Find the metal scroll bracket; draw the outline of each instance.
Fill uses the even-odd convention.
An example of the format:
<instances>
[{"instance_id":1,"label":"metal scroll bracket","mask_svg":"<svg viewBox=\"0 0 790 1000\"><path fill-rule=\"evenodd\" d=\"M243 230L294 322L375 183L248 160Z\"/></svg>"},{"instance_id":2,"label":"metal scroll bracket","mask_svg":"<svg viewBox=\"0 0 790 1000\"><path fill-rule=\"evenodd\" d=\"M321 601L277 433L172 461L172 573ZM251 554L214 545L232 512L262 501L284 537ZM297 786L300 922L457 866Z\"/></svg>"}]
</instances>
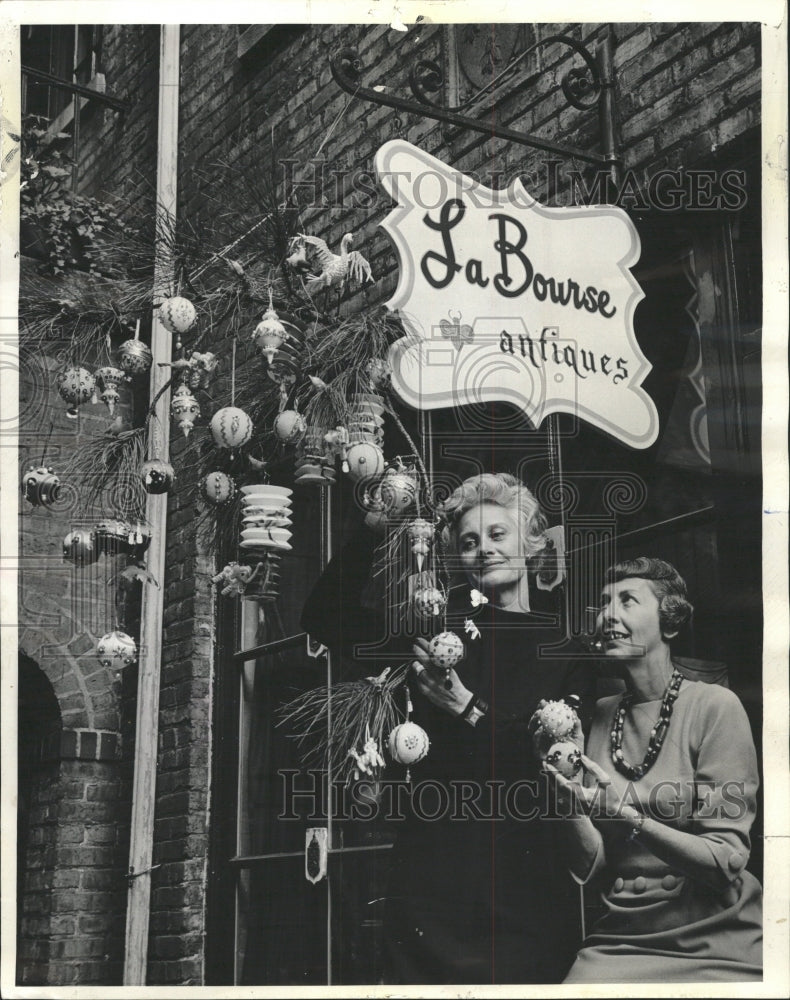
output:
<instances>
[{"instance_id":1,"label":"metal scroll bracket","mask_svg":"<svg viewBox=\"0 0 790 1000\"><path fill-rule=\"evenodd\" d=\"M585 45L566 35L556 34L539 40L514 57L489 85L458 107L446 108L434 102L433 95L442 90L444 78L440 63L425 59L417 61L410 74L410 86L414 99L404 98L387 93L382 86L375 88L362 85L363 66L357 50L345 47L332 57L330 64L333 77L342 89L353 96L380 105L426 117L464 129L479 132L490 138L500 138L567 158L573 158L608 169L613 182L618 184L621 165L616 137L613 63L614 33L608 27L598 42L594 57ZM520 132L498 123L493 116L483 120L470 117L462 112L486 94L501 86L518 65L538 48L553 43L560 43L569 47L583 62L583 67L571 67L561 79L561 87L567 103L580 110L598 109L602 152L589 151Z\"/></svg>"}]
</instances>

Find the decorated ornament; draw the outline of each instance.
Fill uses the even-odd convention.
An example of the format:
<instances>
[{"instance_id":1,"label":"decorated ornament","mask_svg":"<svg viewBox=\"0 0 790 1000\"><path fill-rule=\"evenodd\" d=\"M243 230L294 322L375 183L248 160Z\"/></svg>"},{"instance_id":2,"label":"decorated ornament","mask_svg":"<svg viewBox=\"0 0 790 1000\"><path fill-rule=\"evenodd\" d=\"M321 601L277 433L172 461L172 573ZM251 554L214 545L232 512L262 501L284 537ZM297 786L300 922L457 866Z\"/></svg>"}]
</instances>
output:
<instances>
[{"instance_id":1,"label":"decorated ornament","mask_svg":"<svg viewBox=\"0 0 790 1000\"><path fill-rule=\"evenodd\" d=\"M77 407L95 397L96 384L94 377L85 368L73 366L58 373L57 378L57 388L62 398L70 405L66 412L67 417L75 420L78 415Z\"/></svg>"},{"instance_id":2,"label":"decorated ornament","mask_svg":"<svg viewBox=\"0 0 790 1000\"><path fill-rule=\"evenodd\" d=\"M381 498L389 515L401 514L414 504L416 498L417 486L413 470L408 469L399 459L398 464L387 469L381 483Z\"/></svg>"},{"instance_id":3,"label":"decorated ornament","mask_svg":"<svg viewBox=\"0 0 790 1000\"><path fill-rule=\"evenodd\" d=\"M186 298L179 296L174 296L164 300L159 306L159 319L169 332L176 334L186 333L195 323L197 315L194 305Z\"/></svg>"},{"instance_id":4,"label":"decorated ornament","mask_svg":"<svg viewBox=\"0 0 790 1000\"><path fill-rule=\"evenodd\" d=\"M366 489L363 498L363 503L367 510L364 520L365 525L372 530L382 534L386 529L388 521L387 515L380 497L378 483L370 490Z\"/></svg>"},{"instance_id":5,"label":"decorated ornament","mask_svg":"<svg viewBox=\"0 0 790 1000\"><path fill-rule=\"evenodd\" d=\"M289 338L288 332L273 307L271 289L269 295L269 307L263 315L261 322L257 325L252 335L254 344L264 355L269 365L272 364L275 354Z\"/></svg>"},{"instance_id":6,"label":"decorated ornament","mask_svg":"<svg viewBox=\"0 0 790 1000\"><path fill-rule=\"evenodd\" d=\"M98 369L95 374L95 380L101 392L101 399L107 407L111 415L114 413L115 407L120 400L118 388L125 379L125 374L122 369L111 366L105 366Z\"/></svg>"},{"instance_id":7,"label":"decorated ornament","mask_svg":"<svg viewBox=\"0 0 790 1000\"><path fill-rule=\"evenodd\" d=\"M222 585L222 596L243 596L247 586L258 573L260 566L253 567L233 561L225 565L221 571L212 578L213 583Z\"/></svg>"},{"instance_id":8,"label":"decorated ornament","mask_svg":"<svg viewBox=\"0 0 790 1000\"><path fill-rule=\"evenodd\" d=\"M453 632L445 631L431 638L429 645L429 656L431 661L435 666L448 672L456 666L464 656L464 645L459 636Z\"/></svg>"},{"instance_id":9,"label":"decorated ornament","mask_svg":"<svg viewBox=\"0 0 790 1000\"><path fill-rule=\"evenodd\" d=\"M296 409L285 409L280 412L276 418L274 424L274 431L276 435L281 442L289 444L294 443L300 439L306 430L306 424L302 415Z\"/></svg>"},{"instance_id":10,"label":"decorated ornament","mask_svg":"<svg viewBox=\"0 0 790 1000\"><path fill-rule=\"evenodd\" d=\"M368 441L360 441L350 446L347 453L348 473L355 482L381 475L384 469L385 463L383 452L379 446Z\"/></svg>"},{"instance_id":11,"label":"decorated ornament","mask_svg":"<svg viewBox=\"0 0 790 1000\"><path fill-rule=\"evenodd\" d=\"M549 701L537 710L535 714L536 721L546 738L554 742L565 739L573 730L578 718L574 708L563 700Z\"/></svg>"},{"instance_id":12,"label":"decorated ornament","mask_svg":"<svg viewBox=\"0 0 790 1000\"><path fill-rule=\"evenodd\" d=\"M413 599L414 606L416 611L420 617L427 619L433 616L437 616L442 613L446 604L446 599L442 591L435 587L430 586L417 589L414 594Z\"/></svg>"},{"instance_id":13,"label":"decorated ornament","mask_svg":"<svg viewBox=\"0 0 790 1000\"><path fill-rule=\"evenodd\" d=\"M574 742L564 740L555 743L549 748L544 761L558 770L566 779L572 779L578 775L582 768L581 752Z\"/></svg>"},{"instance_id":14,"label":"decorated ornament","mask_svg":"<svg viewBox=\"0 0 790 1000\"><path fill-rule=\"evenodd\" d=\"M230 501L236 495L236 482L224 472L216 471L208 474L202 482L201 491L204 497L209 501L217 505L221 505Z\"/></svg>"},{"instance_id":15,"label":"decorated ornament","mask_svg":"<svg viewBox=\"0 0 790 1000\"><path fill-rule=\"evenodd\" d=\"M138 320L136 325L135 338L123 342L118 349L118 366L129 375L144 374L150 370L153 360L153 356L150 347L139 339L140 321Z\"/></svg>"},{"instance_id":16,"label":"decorated ornament","mask_svg":"<svg viewBox=\"0 0 790 1000\"><path fill-rule=\"evenodd\" d=\"M424 729L409 720L396 726L391 732L388 739L388 750L393 760L408 767L422 760L428 752L430 745L430 741Z\"/></svg>"},{"instance_id":17,"label":"decorated ornament","mask_svg":"<svg viewBox=\"0 0 790 1000\"><path fill-rule=\"evenodd\" d=\"M137 648L133 639L126 632L115 630L101 637L96 648L96 654L100 664L106 668L116 670L134 663L137 658Z\"/></svg>"},{"instance_id":18,"label":"decorated ornament","mask_svg":"<svg viewBox=\"0 0 790 1000\"><path fill-rule=\"evenodd\" d=\"M366 725L366 738L361 752L357 752L353 747L349 752L349 756L355 760L354 779L359 781L360 773L373 776L379 768L383 768L386 762L379 751L377 742L370 734L369 725Z\"/></svg>"},{"instance_id":19,"label":"decorated ornament","mask_svg":"<svg viewBox=\"0 0 790 1000\"><path fill-rule=\"evenodd\" d=\"M464 629L471 639L478 639L481 634L479 629L473 619L467 617L464 621Z\"/></svg>"},{"instance_id":20,"label":"decorated ornament","mask_svg":"<svg viewBox=\"0 0 790 1000\"><path fill-rule=\"evenodd\" d=\"M423 562L424 558L429 552L432 546L434 531L433 527L429 522L422 518L417 518L408 525L407 530L407 534L411 542L411 551L415 555L419 572L422 572Z\"/></svg>"},{"instance_id":21,"label":"decorated ornament","mask_svg":"<svg viewBox=\"0 0 790 1000\"><path fill-rule=\"evenodd\" d=\"M41 466L37 468L31 467L23 477L22 488L25 499L34 507L40 506L48 507L58 499L60 487L60 480L51 467Z\"/></svg>"},{"instance_id":22,"label":"decorated ornament","mask_svg":"<svg viewBox=\"0 0 790 1000\"><path fill-rule=\"evenodd\" d=\"M193 395L187 385L181 384L173 394L171 404L171 415L183 432L186 438L189 434L200 414L200 408L197 400Z\"/></svg>"},{"instance_id":23,"label":"decorated ornament","mask_svg":"<svg viewBox=\"0 0 790 1000\"><path fill-rule=\"evenodd\" d=\"M112 556L128 550L129 545L135 545L139 532L139 527L135 530L128 522L117 519L108 519L97 523L94 532L98 553Z\"/></svg>"},{"instance_id":24,"label":"decorated ornament","mask_svg":"<svg viewBox=\"0 0 790 1000\"><path fill-rule=\"evenodd\" d=\"M489 603L488 598L478 590L473 587L470 592L470 601L473 607L484 605Z\"/></svg>"},{"instance_id":25,"label":"decorated ornament","mask_svg":"<svg viewBox=\"0 0 790 1000\"><path fill-rule=\"evenodd\" d=\"M145 490L150 494L160 494L167 493L172 486L175 478L175 472L173 466L168 462L159 458L153 458L143 463L141 473Z\"/></svg>"},{"instance_id":26,"label":"decorated ornament","mask_svg":"<svg viewBox=\"0 0 790 1000\"><path fill-rule=\"evenodd\" d=\"M197 352L193 351L186 361L181 373L181 378L192 390L207 388L219 363L216 355L210 352Z\"/></svg>"},{"instance_id":27,"label":"decorated ornament","mask_svg":"<svg viewBox=\"0 0 790 1000\"><path fill-rule=\"evenodd\" d=\"M349 468L347 454L348 454L349 436L347 429L341 425L337 425L334 429L329 431L325 434L323 439L329 453L333 457L337 454L341 459L341 468L344 473L349 473Z\"/></svg>"},{"instance_id":28,"label":"decorated ornament","mask_svg":"<svg viewBox=\"0 0 790 1000\"><path fill-rule=\"evenodd\" d=\"M380 358L370 358L365 365L365 372L373 390L387 386L391 382L392 371L387 361Z\"/></svg>"},{"instance_id":29,"label":"decorated ornament","mask_svg":"<svg viewBox=\"0 0 790 1000\"><path fill-rule=\"evenodd\" d=\"M99 551L93 531L86 529L76 529L68 534L64 539L63 546L63 558L78 566L90 565L98 559Z\"/></svg>"},{"instance_id":30,"label":"decorated ornament","mask_svg":"<svg viewBox=\"0 0 790 1000\"><path fill-rule=\"evenodd\" d=\"M235 449L241 447L249 441L252 435L253 427L252 421L245 411L235 406L229 406L221 409L214 414L211 420L210 427L215 444L221 448Z\"/></svg>"}]
</instances>

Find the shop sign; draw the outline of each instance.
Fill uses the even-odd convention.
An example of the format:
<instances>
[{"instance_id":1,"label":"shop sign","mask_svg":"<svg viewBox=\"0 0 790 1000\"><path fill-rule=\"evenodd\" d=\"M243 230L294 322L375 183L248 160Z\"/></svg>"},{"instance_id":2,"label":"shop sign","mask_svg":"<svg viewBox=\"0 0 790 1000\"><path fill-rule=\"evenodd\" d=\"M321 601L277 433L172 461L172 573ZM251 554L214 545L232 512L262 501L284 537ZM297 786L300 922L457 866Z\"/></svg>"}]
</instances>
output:
<instances>
[{"instance_id":1,"label":"shop sign","mask_svg":"<svg viewBox=\"0 0 790 1000\"><path fill-rule=\"evenodd\" d=\"M636 449L651 446L658 434L658 417L653 401L641 386L651 367L635 340L632 315L644 294L629 269L638 261L641 242L626 212L609 206L547 208L536 201L517 179L503 189L492 190L405 141L393 139L378 150L375 161L379 181L397 205L381 224L394 242L400 262L398 287L386 306L400 312L407 334L391 348L394 387L405 402L421 410L501 400L522 408L536 427L552 412L572 413Z\"/></svg>"}]
</instances>

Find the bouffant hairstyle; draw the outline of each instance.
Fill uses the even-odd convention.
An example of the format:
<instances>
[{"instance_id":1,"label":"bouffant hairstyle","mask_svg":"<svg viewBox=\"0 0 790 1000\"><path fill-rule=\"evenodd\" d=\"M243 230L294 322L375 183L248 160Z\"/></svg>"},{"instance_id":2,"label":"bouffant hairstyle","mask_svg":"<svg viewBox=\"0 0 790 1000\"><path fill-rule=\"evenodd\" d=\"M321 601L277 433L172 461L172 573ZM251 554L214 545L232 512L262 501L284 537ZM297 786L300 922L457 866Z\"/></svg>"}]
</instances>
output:
<instances>
[{"instance_id":1,"label":"bouffant hairstyle","mask_svg":"<svg viewBox=\"0 0 790 1000\"><path fill-rule=\"evenodd\" d=\"M517 517L521 528L525 556L532 560L547 547L546 533L547 521L533 493L513 475L506 473L487 473L468 478L455 490L443 505L443 512L448 523L441 536L445 547L455 547L457 543L457 529L459 521L467 511L482 504L493 504L503 507Z\"/></svg>"},{"instance_id":2,"label":"bouffant hairstyle","mask_svg":"<svg viewBox=\"0 0 790 1000\"><path fill-rule=\"evenodd\" d=\"M688 601L686 583L675 568L670 564L660 559L642 556L635 559L620 562L608 568L605 577L606 584L615 583L630 577L641 578L650 581L659 601L659 622L663 633L676 633L692 619L693 605Z\"/></svg>"}]
</instances>

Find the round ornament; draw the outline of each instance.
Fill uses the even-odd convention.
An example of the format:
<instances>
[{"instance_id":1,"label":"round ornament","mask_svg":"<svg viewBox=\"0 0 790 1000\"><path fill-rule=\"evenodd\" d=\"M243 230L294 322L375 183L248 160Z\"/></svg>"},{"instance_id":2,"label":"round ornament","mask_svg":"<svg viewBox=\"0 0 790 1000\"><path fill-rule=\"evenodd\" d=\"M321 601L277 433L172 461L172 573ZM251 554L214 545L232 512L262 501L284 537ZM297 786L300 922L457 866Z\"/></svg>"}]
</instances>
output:
<instances>
[{"instance_id":1,"label":"round ornament","mask_svg":"<svg viewBox=\"0 0 790 1000\"><path fill-rule=\"evenodd\" d=\"M183 432L186 438L189 434L200 414L200 406L187 385L181 384L173 394L171 404L171 415Z\"/></svg>"},{"instance_id":2,"label":"round ornament","mask_svg":"<svg viewBox=\"0 0 790 1000\"><path fill-rule=\"evenodd\" d=\"M365 479L380 475L383 471L385 463L383 452L379 446L368 441L361 441L351 445L348 449L346 458L349 474L354 481L361 481Z\"/></svg>"},{"instance_id":3,"label":"round ornament","mask_svg":"<svg viewBox=\"0 0 790 1000\"><path fill-rule=\"evenodd\" d=\"M271 364L277 351L288 339L288 334L277 313L274 309L270 300L270 306L263 315L261 322L257 325L252 335L253 342L266 358L268 363Z\"/></svg>"},{"instance_id":4,"label":"round ornament","mask_svg":"<svg viewBox=\"0 0 790 1000\"><path fill-rule=\"evenodd\" d=\"M546 737L554 741L561 741L571 733L574 727L577 717L572 707L560 699L559 701L549 701L536 712L537 721Z\"/></svg>"},{"instance_id":5,"label":"round ornament","mask_svg":"<svg viewBox=\"0 0 790 1000\"><path fill-rule=\"evenodd\" d=\"M210 425L212 436L216 445L221 448L235 449L240 447L248 442L252 436L253 426L252 421L245 411L237 407L232 406L222 408L213 415Z\"/></svg>"},{"instance_id":6,"label":"round ornament","mask_svg":"<svg viewBox=\"0 0 790 1000\"><path fill-rule=\"evenodd\" d=\"M128 545L134 542L135 533L130 523L117 519L108 519L98 523L94 530L97 550L99 554L115 555L128 550Z\"/></svg>"},{"instance_id":7,"label":"round ornament","mask_svg":"<svg viewBox=\"0 0 790 1000\"><path fill-rule=\"evenodd\" d=\"M112 366L105 366L98 369L95 374L95 380L101 392L101 399L107 407L111 415L114 413L115 407L120 400L118 389L126 376L122 369Z\"/></svg>"},{"instance_id":8,"label":"round ornament","mask_svg":"<svg viewBox=\"0 0 790 1000\"><path fill-rule=\"evenodd\" d=\"M372 358L365 364L365 370L372 388L375 389L388 385L391 380L392 371L389 365L384 359L378 358Z\"/></svg>"},{"instance_id":9,"label":"round ornament","mask_svg":"<svg viewBox=\"0 0 790 1000\"><path fill-rule=\"evenodd\" d=\"M115 630L101 637L96 648L96 654L100 664L104 667L111 669L118 669L133 664L137 658L137 647L131 636L121 630Z\"/></svg>"},{"instance_id":10,"label":"round ornament","mask_svg":"<svg viewBox=\"0 0 790 1000\"><path fill-rule=\"evenodd\" d=\"M274 431L279 440L285 443L294 443L302 437L306 430L306 424L304 419L298 411L291 409L280 412L274 422Z\"/></svg>"},{"instance_id":11,"label":"round ornament","mask_svg":"<svg viewBox=\"0 0 790 1000\"><path fill-rule=\"evenodd\" d=\"M31 467L23 477L22 488L25 499L33 506L42 506L47 507L57 501L60 489L60 480L51 467L42 466L37 468Z\"/></svg>"},{"instance_id":12,"label":"round ornament","mask_svg":"<svg viewBox=\"0 0 790 1000\"><path fill-rule=\"evenodd\" d=\"M412 476L405 472L390 469L385 474L381 483L381 497L388 514L394 514L403 513L413 504L416 498L416 484Z\"/></svg>"},{"instance_id":13,"label":"round ornament","mask_svg":"<svg viewBox=\"0 0 790 1000\"><path fill-rule=\"evenodd\" d=\"M152 365L153 359L152 351L148 345L137 339L131 339L122 343L118 349L118 366L129 375L138 374L143 374L149 371Z\"/></svg>"},{"instance_id":14,"label":"round ornament","mask_svg":"<svg viewBox=\"0 0 790 1000\"><path fill-rule=\"evenodd\" d=\"M73 563L78 566L90 565L98 559L99 552L94 533L85 529L78 529L71 532L64 538L63 547L63 559Z\"/></svg>"},{"instance_id":15,"label":"round ornament","mask_svg":"<svg viewBox=\"0 0 790 1000\"><path fill-rule=\"evenodd\" d=\"M429 656L432 662L436 667L446 670L454 668L464 656L464 649L463 642L457 634L449 631L445 631L433 637L429 644Z\"/></svg>"},{"instance_id":16,"label":"round ornament","mask_svg":"<svg viewBox=\"0 0 790 1000\"><path fill-rule=\"evenodd\" d=\"M576 744L570 741L560 741L553 744L549 749L545 758L545 762L556 768L565 778L572 779L582 770L581 752Z\"/></svg>"},{"instance_id":17,"label":"round ornament","mask_svg":"<svg viewBox=\"0 0 790 1000\"><path fill-rule=\"evenodd\" d=\"M436 587L424 587L415 591L413 599L415 608L420 617L427 619L434 616L438 616L443 610L446 604L446 600L442 592Z\"/></svg>"},{"instance_id":18,"label":"round ornament","mask_svg":"<svg viewBox=\"0 0 790 1000\"><path fill-rule=\"evenodd\" d=\"M216 505L221 505L230 501L236 493L236 485L234 480L224 472L216 471L208 474L203 481L202 486L202 492L205 498Z\"/></svg>"},{"instance_id":19,"label":"round ornament","mask_svg":"<svg viewBox=\"0 0 790 1000\"><path fill-rule=\"evenodd\" d=\"M159 305L159 318L166 329L172 333L179 334L185 333L194 325L197 315L194 305L186 298L179 296L175 296L166 299Z\"/></svg>"},{"instance_id":20,"label":"round ornament","mask_svg":"<svg viewBox=\"0 0 790 1000\"><path fill-rule=\"evenodd\" d=\"M58 373L57 378L57 388L62 398L70 405L66 412L67 416L73 420L78 416L77 407L94 397L96 386L94 377L85 368L73 366Z\"/></svg>"},{"instance_id":21,"label":"round ornament","mask_svg":"<svg viewBox=\"0 0 790 1000\"><path fill-rule=\"evenodd\" d=\"M159 458L154 458L145 462L141 468L141 474L146 492L152 494L160 494L167 493L172 486L175 478L175 472L173 466L168 462Z\"/></svg>"},{"instance_id":22,"label":"round ornament","mask_svg":"<svg viewBox=\"0 0 790 1000\"><path fill-rule=\"evenodd\" d=\"M409 766L422 760L428 752L430 745L430 741L425 731L418 725L409 720L396 726L389 735L388 742L389 753L393 760L405 766Z\"/></svg>"}]
</instances>

